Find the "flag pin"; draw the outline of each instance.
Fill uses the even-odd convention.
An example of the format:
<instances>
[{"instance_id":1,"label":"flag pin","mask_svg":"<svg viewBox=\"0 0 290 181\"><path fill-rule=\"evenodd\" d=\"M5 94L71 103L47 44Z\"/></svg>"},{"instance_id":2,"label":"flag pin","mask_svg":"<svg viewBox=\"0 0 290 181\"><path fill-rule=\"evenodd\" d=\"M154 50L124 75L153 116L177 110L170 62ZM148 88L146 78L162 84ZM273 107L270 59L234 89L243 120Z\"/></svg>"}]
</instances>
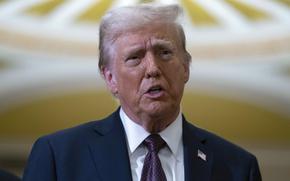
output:
<instances>
[{"instance_id":1,"label":"flag pin","mask_svg":"<svg viewBox=\"0 0 290 181\"><path fill-rule=\"evenodd\" d=\"M206 161L206 155L200 150L198 150L197 156L203 160Z\"/></svg>"}]
</instances>

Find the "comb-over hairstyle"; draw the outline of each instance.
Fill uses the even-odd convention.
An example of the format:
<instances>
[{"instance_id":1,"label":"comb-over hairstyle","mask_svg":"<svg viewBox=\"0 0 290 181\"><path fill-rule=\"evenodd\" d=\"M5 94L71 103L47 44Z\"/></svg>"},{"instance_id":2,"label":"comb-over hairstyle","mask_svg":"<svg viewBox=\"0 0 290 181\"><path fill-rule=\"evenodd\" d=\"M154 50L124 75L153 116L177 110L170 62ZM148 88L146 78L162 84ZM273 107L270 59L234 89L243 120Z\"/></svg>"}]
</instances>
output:
<instances>
[{"instance_id":1,"label":"comb-over hairstyle","mask_svg":"<svg viewBox=\"0 0 290 181\"><path fill-rule=\"evenodd\" d=\"M123 33L128 31L144 27L154 23L168 23L175 24L176 28L179 33L181 43L184 49L185 61L189 64L191 60L191 56L186 50L185 40L185 36L184 31L182 27L177 21L180 14L182 14L182 8L178 5L161 5L145 4L132 6L121 7L114 9L108 12L102 17L100 25L99 36L99 64L98 64L100 71L105 67L107 67L112 58L112 54L110 50L111 46L116 39Z\"/></svg>"}]
</instances>

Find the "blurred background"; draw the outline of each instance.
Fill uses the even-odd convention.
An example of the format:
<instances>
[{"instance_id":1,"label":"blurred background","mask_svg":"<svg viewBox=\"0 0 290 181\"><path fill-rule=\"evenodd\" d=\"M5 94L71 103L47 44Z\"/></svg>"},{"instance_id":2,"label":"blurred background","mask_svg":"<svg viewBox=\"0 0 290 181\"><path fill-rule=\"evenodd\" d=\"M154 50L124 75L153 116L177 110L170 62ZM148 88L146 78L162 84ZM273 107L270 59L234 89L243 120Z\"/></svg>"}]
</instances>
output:
<instances>
[{"instance_id":1,"label":"blurred background","mask_svg":"<svg viewBox=\"0 0 290 181\"><path fill-rule=\"evenodd\" d=\"M182 104L182 108L185 115L193 124L214 132L247 149L258 157L264 181L275 181L290 179L290 0L161 0L157 1L123 0L0 0L0 168L4 169L21 176L33 142L40 136L92 120L103 118L117 108L118 104L109 94L102 79L99 74L97 66L98 58L98 24L101 17L107 10L117 7L147 2L168 3L180 3L184 8L184 14L181 21L185 28L188 48L193 58L190 80L187 84Z\"/></svg>"}]
</instances>

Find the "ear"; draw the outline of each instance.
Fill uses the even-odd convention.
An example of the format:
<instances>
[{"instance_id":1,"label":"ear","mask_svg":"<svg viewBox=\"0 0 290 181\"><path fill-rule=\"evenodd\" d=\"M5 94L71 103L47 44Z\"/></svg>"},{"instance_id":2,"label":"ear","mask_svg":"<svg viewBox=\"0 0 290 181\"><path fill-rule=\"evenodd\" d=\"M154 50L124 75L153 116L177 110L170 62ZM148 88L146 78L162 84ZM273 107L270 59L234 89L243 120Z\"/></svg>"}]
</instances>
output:
<instances>
[{"instance_id":1,"label":"ear","mask_svg":"<svg viewBox=\"0 0 290 181\"><path fill-rule=\"evenodd\" d=\"M184 65L184 83L187 83L189 79L190 75L190 63L189 62L185 62Z\"/></svg>"},{"instance_id":2,"label":"ear","mask_svg":"<svg viewBox=\"0 0 290 181\"><path fill-rule=\"evenodd\" d=\"M102 74L105 80L107 87L114 96L116 96L118 93L117 82L115 78L115 76L110 68L104 67L102 69Z\"/></svg>"}]
</instances>

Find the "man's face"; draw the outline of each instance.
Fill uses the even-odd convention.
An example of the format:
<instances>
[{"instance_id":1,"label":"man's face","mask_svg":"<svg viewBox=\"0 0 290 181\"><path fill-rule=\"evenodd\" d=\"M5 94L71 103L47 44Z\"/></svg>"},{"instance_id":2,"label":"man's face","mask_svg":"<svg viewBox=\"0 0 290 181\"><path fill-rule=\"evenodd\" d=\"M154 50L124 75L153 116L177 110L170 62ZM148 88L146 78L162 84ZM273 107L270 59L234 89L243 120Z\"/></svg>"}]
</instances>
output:
<instances>
[{"instance_id":1,"label":"man's face","mask_svg":"<svg viewBox=\"0 0 290 181\"><path fill-rule=\"evenodd\" d=\"M121 34L112 45L112 59L108 68L103 72L109 89L114 93L119 100L122 107L131 119L138 121L142 116L159 117L163 115L177 114L179 111L179 107L183 92L184 86L189 77L189 70L188 65L184 59L184 52L181 45L176 28L173 25L163 24L152 25L132 31Z\"/></svg>"}]
</instances>

